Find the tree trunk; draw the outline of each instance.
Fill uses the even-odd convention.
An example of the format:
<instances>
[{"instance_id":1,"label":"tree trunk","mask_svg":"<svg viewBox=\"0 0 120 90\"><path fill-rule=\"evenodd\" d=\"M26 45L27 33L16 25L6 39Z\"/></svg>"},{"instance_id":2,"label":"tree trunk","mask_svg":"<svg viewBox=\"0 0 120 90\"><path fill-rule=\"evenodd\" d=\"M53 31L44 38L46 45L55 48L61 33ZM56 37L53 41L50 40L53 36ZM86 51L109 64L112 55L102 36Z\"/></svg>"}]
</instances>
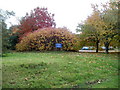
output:
<instances>
[{"instance_id":1,"label":"tree trunk","mask_svg":"<svg viewBox=\"0 0 120 90\"><path fill-rule=\"evenodd\" d=\"M99 45L99 40L97 40L96 43L96 53L98 53Z\"/></svg>"},{"instance_id":2,"label":"tree trunk","mask_svg":"<svg viewBox=\"0 0 120 90\"><path fill-rule=\"evenodd\" d=\"M104 43L106 48L105 47L106 52L105 50L106 54L110 53L108 52L109 50L109 42L106 42Z\"/></svg>"}]
</instances>

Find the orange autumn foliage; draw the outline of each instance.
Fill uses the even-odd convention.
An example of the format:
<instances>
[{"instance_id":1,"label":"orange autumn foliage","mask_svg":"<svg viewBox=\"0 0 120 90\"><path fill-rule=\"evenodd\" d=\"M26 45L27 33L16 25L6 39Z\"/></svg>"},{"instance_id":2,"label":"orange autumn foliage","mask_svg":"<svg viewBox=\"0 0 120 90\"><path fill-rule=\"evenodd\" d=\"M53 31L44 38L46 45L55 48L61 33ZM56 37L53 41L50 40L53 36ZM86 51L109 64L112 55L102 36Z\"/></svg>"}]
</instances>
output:
<instances>
[{"instance_id":1,"label":"orange autumn foliage","mask_svg":"<svg viewBox=\"0 0 120 90\"><path fill-rule=\"evenodd\" d=\"M67 30L68 29L62 28L45 28L43 29L37 29L39 30L32 32L34 33L30 33L24 37L22 39L16 46L16 50L19 51L32 51L34 50L39 51L52 50L56 50L55 44L57 43L61 43L63 45L62 50L73 50L71 51L77 50L76 45L77 45L77 41L78 41L76 36L74 36L76 35L72 33Z\"/></svg>"}]
</instances>

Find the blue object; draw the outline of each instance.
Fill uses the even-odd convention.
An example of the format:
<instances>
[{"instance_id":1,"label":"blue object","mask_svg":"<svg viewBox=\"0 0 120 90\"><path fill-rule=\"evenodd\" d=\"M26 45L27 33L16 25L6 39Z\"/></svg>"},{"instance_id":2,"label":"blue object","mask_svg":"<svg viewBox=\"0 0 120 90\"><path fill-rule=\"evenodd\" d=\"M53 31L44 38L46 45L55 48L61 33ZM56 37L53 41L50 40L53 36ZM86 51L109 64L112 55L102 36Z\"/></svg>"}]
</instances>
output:
<instances>
[{"instance_id":1,"label":"blue object","mask_svg":"<svg viewBox=\"0 0 120 90\"><path fill-rule=\"evenodd\" d=\"M62 44L60 43L56 43L55 46L57 48L62 48Z\"/></svg>"},{"instance_id":2,"label":"blue object","mask_svg":"<svg viewBox=\"0 0 120 90\"><path fill-rule=\"evenodd\" d=\"M80 50L89 50L89 47L85 47L85 46Z\"/></svg>"}]
</instances>

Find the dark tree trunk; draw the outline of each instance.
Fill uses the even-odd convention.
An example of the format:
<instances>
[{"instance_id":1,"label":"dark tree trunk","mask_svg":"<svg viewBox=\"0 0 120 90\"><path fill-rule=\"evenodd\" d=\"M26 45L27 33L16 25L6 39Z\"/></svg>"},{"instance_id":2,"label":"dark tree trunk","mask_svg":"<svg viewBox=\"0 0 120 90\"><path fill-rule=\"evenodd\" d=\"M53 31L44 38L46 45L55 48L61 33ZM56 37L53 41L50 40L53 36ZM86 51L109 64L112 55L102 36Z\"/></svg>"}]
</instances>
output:
<instances>
[{"instance_id":1,"label":"dark tree trunk","mask_svg":"<svg viewBox=\"0 0 120 90\"><path fill-rule=\"evenodd\" d=\"M106 42L104 43L106 48L105 47L106 52L105 50L106 54L110 53L108 52L109 50L109 42Z\"/></svg>"},{"instance_id":2,"label":"dark tree trunk","mask_svg":"<svg viewBox=\"0 0 120 90\"><path fill-rule=\"evenodd\" d=\"M98 53L99 45L99 40L97 40L96 43L96 53Z\"/></svg>"}]
</instances>

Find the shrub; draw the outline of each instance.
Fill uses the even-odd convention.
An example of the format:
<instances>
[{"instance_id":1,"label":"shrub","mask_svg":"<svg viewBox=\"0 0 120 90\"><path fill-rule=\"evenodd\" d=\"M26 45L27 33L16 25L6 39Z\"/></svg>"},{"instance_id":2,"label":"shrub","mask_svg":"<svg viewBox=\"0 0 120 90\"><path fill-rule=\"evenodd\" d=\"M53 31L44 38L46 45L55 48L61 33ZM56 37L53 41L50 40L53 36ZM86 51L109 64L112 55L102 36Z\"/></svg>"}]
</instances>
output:
<instances>
[{"instance_id":1,"label":"shrub","mask_svg":"<svg viewBox=\"0 0 120 90\"><path fill-rule=\"evenodd\" d=\"M51 50L56 50L55 45L57 43L61 43L63 46L61 50L68 50L66 51L73 50L71 51L76 50L78 49L76 48L77 42L77 37L66 29L62 28L46 28L42 29L37 29L39 30L32 32L34 33L30 33L24 37L22 39L16 46L16 50L19 51L30 51L34 50L38 51Z\"/></svg>"}]
</instances>

